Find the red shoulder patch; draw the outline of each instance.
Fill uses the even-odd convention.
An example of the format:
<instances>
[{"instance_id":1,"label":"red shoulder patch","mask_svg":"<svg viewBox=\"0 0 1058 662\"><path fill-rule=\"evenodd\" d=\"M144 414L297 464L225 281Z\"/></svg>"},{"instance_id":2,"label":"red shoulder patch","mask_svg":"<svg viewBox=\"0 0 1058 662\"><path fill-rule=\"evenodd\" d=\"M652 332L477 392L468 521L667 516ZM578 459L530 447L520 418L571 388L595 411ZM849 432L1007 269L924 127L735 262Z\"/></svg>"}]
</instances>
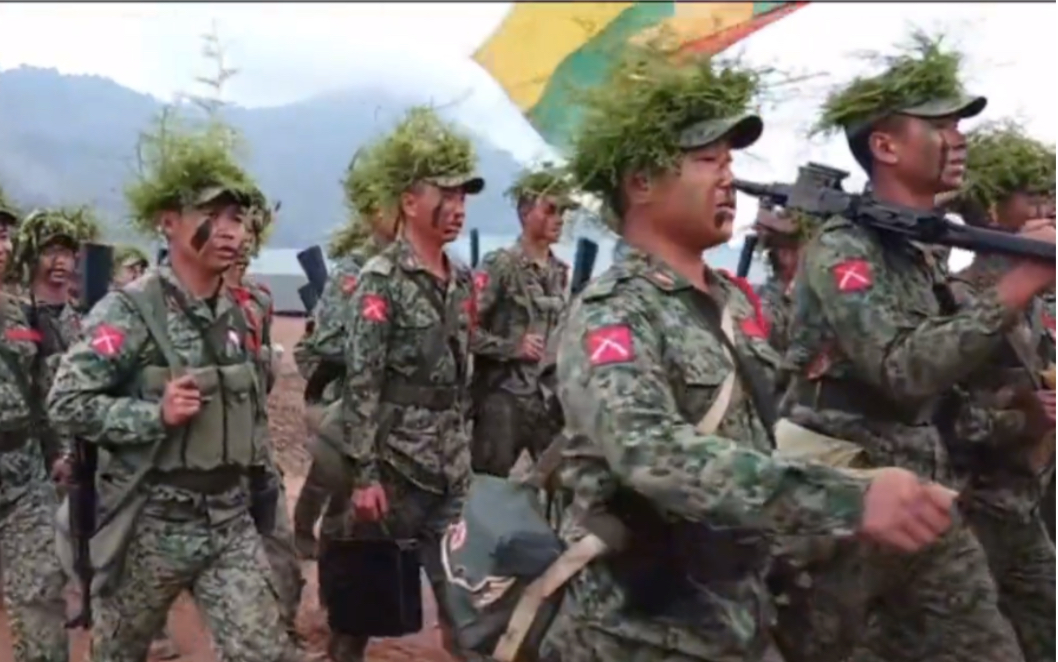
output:
<instances>
[{"instance_id":1,"label":"red shoulder patch","mask_svg":"<svg viewBox=\"0 0 1058 662\"><path fill-rule=\"evenodd\" d=\"M384 323L388 321L388 300L378 295L368 294L363 297L361 308L361 314L363 318L371 322L378 323Z\"/></svg>"},{"instance_id":2,"label":"red shoulder patch","mask_svg":"<svg viewBox=\"0 0 1058 662\"><path fill-rule=\"evenodd\" d=\"M1050 315L1048 312L1044 311L1042 315L1042 320L1045 328L1053 335L1055 332L1055 320L1054 316Z\"/></svg>"},{"instance_id":3,"label":"red shoulder patch","mask_svg":"<svg viewBox=\"0 0 1058 662\"><path fill-rule=\"evenodd\" d=\"M358 281L357 277L349 275L344 277L341 282L341 291L347 297L352 295L355 291Z\"/></svg>"},{"instance_id":4,"label":"red shoulder patch","mask_svg":"<svg viewBox=\"0 0 1058 662\"><path fill-rule=\"evenodd\" d=\"M632 334L630 327L623 325L614 325L596 329L588 333L586 337L586 345L589 362L594 367L613 364L629 363L635 360L635 355Z\"/></svg>"},{"instance_id":5,"label":"red shoulder patch","mask_svg":"<svg viewBox=\"0 0 1058 662\"><path fill-rule=\"evenodd\" d=\"M91 348L98 354L106 358L111 358L119 354L123 347L125 340L125 336L124 332L117 328L106 324L102 324L95 329L90 342Z\"/></svg>"},{"instance_id":6,"label":"red shoulder patch","mask_svg":"<svg viewBox=\"0 0 1058 662\"><path fill-rule=\"evenodd\" d=\"M748 280L739 277L726 270L721 270L721 273L728 277L734 285L739 288L753 307L755 317L746 319L741 322L742 332L749 337L759 339L766 339L770 332L770 321L764 309L762 300Z\"/></svg>"},{"instance_id":7,"label":"red shoulder patch","mask_svg":"<svg viewBox=\"0 0 1058 662\"><path fill-rule=\"evenodd\" d=\"M873 271L870 263L865 260L857 259L847 261L835 266L832 270L835 285L840 293L853 293L867 291L873 286Z\"/></svg>"},{"instance_id":8,"label":"red shoulder patch","mask_svg":"<svg viewBox=\"0 0 1058 662\"><path fill-rule=\"evenodd\" d=\"M4 335L7 340L13 342L27 342L38 343L42 342L43 338L42 334L35 329L23 327L11 328L6 330Z\"/></svg>"},{"instance_id":9,"label":"red shoulder patch","mask_svg":"<svg viewBox=\"0 0 1058 662\"><path fill-rule=\"evenodd\" d=\"M477 301L475 297L471 296L463 302L463 309L468 318L469 326L472 332L476 328L478 321L478 312Z\"/></svg>"},{"instance_id":10,"label":"red shoulder patch","mask_svg":"<svg viewBox=\"0 0 1058 662\"><path fill-rule=\"evenodd\" d=\"M767 332L758 319L752 318L748 318L741 321L740 326L744 335L750 338L760 340L769 338Z\"/></svg>"},{"instance_id":11,"label":"red shoulder patch","mask_svg":"<svg viewBox=\"0 0 1058 662\"><path fill-rule=\"evenodd\" d=\"M489 273L482 271L474 272L473 281L474 290L479 293L483 291L488 287L490 280Z\"/></svg>"}]
</instances>

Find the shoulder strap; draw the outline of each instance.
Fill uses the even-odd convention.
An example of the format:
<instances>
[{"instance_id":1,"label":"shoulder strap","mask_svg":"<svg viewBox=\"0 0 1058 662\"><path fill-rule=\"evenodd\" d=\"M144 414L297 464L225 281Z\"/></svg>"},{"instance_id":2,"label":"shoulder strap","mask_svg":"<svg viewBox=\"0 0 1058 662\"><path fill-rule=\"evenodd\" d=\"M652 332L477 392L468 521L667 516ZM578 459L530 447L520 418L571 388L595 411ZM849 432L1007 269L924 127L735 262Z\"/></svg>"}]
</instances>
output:
<instances>
[{"instance_id":1,"label":"shoulder strap","mask_svg":"<svg viewBox=\"0 0 1058 662\"><path fill-rule=\"evenodd\" d=\"M727 413L734 398L738 377L738 359L732 355L731 349L733 345L734 321L729 307L724 307L720 326L723 337L727 340L724 347L725 354L736 366L736 370L732 370L727 376L721 385L720 390L716 398L705 415L696 426L696 430L701 434L706 436L713 435L719 427Z\"/></svg>"},{"instance_id":2,"label":"shoulder strap","mask_svg":"<svg viewBox=\"0 0 1058 662\"><path fill-rule=\"evenodd\" d=\"M118 290L118 294L128 302L141 318L147 328L149 336L155 342L174 377L180 376L186 367L170 341L165 322L161 319L164 309L165 295L160 282L157 278L150 278L141 291L131 291L125 288Z\"/></svg>"}]
</instances>

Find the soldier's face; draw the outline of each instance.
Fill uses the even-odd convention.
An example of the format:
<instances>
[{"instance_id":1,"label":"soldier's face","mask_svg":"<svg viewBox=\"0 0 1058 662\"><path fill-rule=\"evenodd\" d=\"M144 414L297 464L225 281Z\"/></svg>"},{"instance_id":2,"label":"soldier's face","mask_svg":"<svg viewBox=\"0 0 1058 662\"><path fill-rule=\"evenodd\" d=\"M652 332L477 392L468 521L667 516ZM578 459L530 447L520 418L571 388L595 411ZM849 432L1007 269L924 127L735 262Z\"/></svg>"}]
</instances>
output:
<instances>
[{"instance_id":1,"label":"soldier's face","mask_svg":"<svg viewBox=\"0 0 1058 662\"><path fill-rule=\"evenodd\" d=\"M441 243L448 243L455 240L461 232L465 223L466 191L462 188L441 188L431 184L422 184L409 193L405 194L404 209L408 224L415 227L415 231L422 236L432 237Z\"/></svg>"},{"instance_id":2,"label":"soldier's face","mask_svg":"<svg viewBox=\"0 0 1058 662\"><path fill-rule=\"evenodd\" d=\"M238 258L247 233L244 221L244 209L236 204L223 204L204 208L187 210L183 213L170 215L162 221L173 254L178 251L186 258L200 265L212 273L220 274L230 269Z\"/></svg>"},{"instance_id":3,"label":"soldier's face","mask_svg":"<svg viewBox=\"0 0 1058 662\"><path fill-rule=\"evenodd\" d=\"M1000 227L1013 231L1019 230L1030 220L1055 217L1055 199L1047 195L1017 193L996 207L994 215L995 221Z\"/></svg>"},{"instance_id":4,"label":"soldier's face","mask_svg":"<svg viewBox=\"0 0 1058 662\"><path fill-rule=\"evenodd\" d=\"M658 221L665 231L677 237L682 245L703 250L728 242L733 235L736 207L732 168L732 152L726 140L685 154L678 171L659 177L654 199L659 211Z\"/></svg>"},{"instance_id":5,"label":"soldier's face","mask_svg":"<svg viewBox=\"0 0 1058 662\"><path fill-rule=\"evenodd\" d=\"M535 240L549 243L555 243L561 238L563 227L563 210L556 199L550 196L541 196L535 200L524 217L524 233Z\"/></svg>"},{"instance_id":6,"label":"soldier's face","mask_svg":"<svg viewBox=\"0 0 1058 662\"><path fill-rule=\"evenodd\" d=\"M932 119L906 117L895 125L897 129L887 132L884 137L882 161L894 166L906 184L923 193L938 194L959 189L964 185L966 171L966 140L959 128L960 120L955 117Z\"/></svg>"},{"instance_id":7,"label":"soldier's face","mask_svg":"<svg viewBox=\"0 0 1058 662\"><path fill-rule=\"evenodd\" d=\"M44 248L40 257L38 276L44 280L48 285L59 287L65 286L70 282L76 266L76 253L72 247L56 243L48 245Z\"/></svg>"}]
</instances>

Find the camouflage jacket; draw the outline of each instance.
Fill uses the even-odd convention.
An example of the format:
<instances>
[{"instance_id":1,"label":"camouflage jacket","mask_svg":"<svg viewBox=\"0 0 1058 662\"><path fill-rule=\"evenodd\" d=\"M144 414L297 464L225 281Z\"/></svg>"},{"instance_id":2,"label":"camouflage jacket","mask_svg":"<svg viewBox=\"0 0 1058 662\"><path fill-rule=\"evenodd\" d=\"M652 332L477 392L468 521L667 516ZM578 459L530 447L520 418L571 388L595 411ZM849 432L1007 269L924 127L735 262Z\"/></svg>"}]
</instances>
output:
<instances>
[{"instance_id":1,"label":"camouflage jacket","mask_svg":"<svg viewBox=\"0 0 1058 662\"><path fill-rule=\"evenodd\" d=\"M585 535L587 515L611 509L614 497L627 492L645 499L669 521L739 531L762 544L774 534L850 535L858 526L866 484L829 468L796 465L770 458L771 440L748 392L739 387L714 432L697 430L734 367L716 333L685 301L695 290L677 274L638 251L633 250L592 283L572 305L558 351L558 385L569 433L574 438L561 472L562 484L573 499L562 533L570 543ZM763 579L763 563L745 571L738 580L695 587L698 598L654 619L630 615L628 593L603 561L593 564L573 582L573 618L588 626L606 630L619 637L648 643L696 660L755 660L768 640L770 601ZM726 305L734 318L733 340L741 354L769 376L778 368L779 357L769 345L761 318L739 283L724 275L708 274L713 297Z\"/></svg>"},{"instance_id":2,"label":"camouflage jacket","mask_svg":"<svg viewBox=\"0 0 1058 662\"><path fill-rule=\"evenodd\" d=\"M773 276L757 290L764 310L769 323L769 340L772 345L780 354L784 354L788 346L788 337L790 320L792 313L792 284L784 284L780 278Z\"/></svg>"},{"instance_id":3,"label":"camouflage jacket","mask_svg":"<svg viewBox=\"0 0 1058 662\"><path fill-rule=\"evenodd\" d=\"M471 340L471 347L474 354L474 385L476 393L486 393L499 389L512 394L522 396L539 394L540 364L519 359L518 354L521 339L528 334L537 334L543 337L546 344L553 335L566 304L569 272L568 266L552 255L544 266L531 258L520 244L492 252L485 256L475 276L475 287L478 299L478 325Z\"/></svg>"},{"instance_id":4,"label":"camouflage jacket","mask_svg":"<svg viewBox=\"0 0 1058 662\"><path fill-rule=\"evenodd\" d=\"M216 365L206 344L206 335L224 354L215 358L235 362L252 360L251 346L253 342L240 320L244 319L234 297L221 295L212 300L199 299L186 290L167 265L151 270L122 290L108 293L92 310L84 321L84 335L63 358L47 402L48 415L59 432L99 445L111 459L106 472L126 479L140 468L124 460L126 448L137 454L164 441L169 433L162 419L158 400L144 399L135 388L145 367L167 365L160 349L152 337L144 320L125 292L143 292L153 279L163 287L168 340L186 367ZM200 494L168 486L154 486L151 491L158 499L192 503L201 501ZM226 511L246 506L233 497L232 504L215 504ZM270 458L260 457L259 462L265 466Z\"/></svg>"},{"instance_id":5,"label":"camouflage jacket","mask_svg":"<svg viewBox=\"0 0 1058 662\"><path fill-rule=\"evenodd\" d=\"M398 241L367 262L362 271L352 299L345 350L347 375L343 386L342 418L345 447L350 458L354 484L362 486L379 481L379 463L385 463L422 489L436 492L465 490L470 473L469 440L466 427L469 343L476 312L471 271L450 260L450 278L443 283L424 269L409 243Z\"/></svg>"},{"instance_id":6,"label":"camouflage jacket","mask_svg":"<svg viewBox=\"0 0 1058 662\"><path fill-rule=\"evenodd\" d=\"M41 334L30 327L25 318L23 308L16 298L6 293L0 293L0 407L0 509L18 499L33 482L47 480L48 476L42 446L34 441L44 411L34 412L31 400L39 397L37 385L33 384L35 359L40 349Z\"/></svg>"},{"instance_id":7,"label":"camouflage jacket","mask_svg":"<svg viewBox=\"0 0 1058 662\"><path fill-rule=\"evenodd\" d=\"M877 232L841 217L829 220L807 247L794 291L794 312L785 367L793 374L784 412L795 422L807 428L861 446L869 467L899 466L944 483L955 479L939 430L934 426L934 414L942 398L974 370L984 366L1003 340L1003 334L1017 323L1017 316L1009 314L990 291L954 312L945 268L929 249L891 239L883 243Z\"/></svg>"},{"instance_id":8,"label":"camouflage jacket","mask_svg":"<svg viewBox=\"0 0 1058 662\"><path fill-rule=\"evenodd\" d=\"M54 305L28 301L24 303L27 319L41 334L42 339L41 348L43 361L38 362L38 378L43 394L49 392L63 354L80 338L81 328L81 314L73 304ZM46 457L53 457L58 454L69 453L73 451L73 439L49 429L42 437ZM49 425L45 420L42 425Z\"/></svg>"},{"instance_id":9,"label":"camouflage jacket","mask_svg":"<svg viewBox=\"0 0 1058 662\"><path fill-rule=\"evenodd\" d=\"M1047 327L1047 312L1041 299L1008 334L1008 341L998 348L983 367L975 371L960 385L964 401L954 437L948 440L950 452L962 482L973 488L969 493L977 507L995 510L1007 517L1018 516L1026 520L1034 517L1044 486L1029 464L1028 453L1040 440L1027 434L1025 414L1011 407L1003 393L1015 387L1034 390L1037 386L1032 376L1042 374L1054 361L1054 345ZM975 297L985 295L1011 267L1011 261L1006 257L978 255L970 266L959 274L952 285L957 299L963 307Z\"/></svg>"}]
</instances>

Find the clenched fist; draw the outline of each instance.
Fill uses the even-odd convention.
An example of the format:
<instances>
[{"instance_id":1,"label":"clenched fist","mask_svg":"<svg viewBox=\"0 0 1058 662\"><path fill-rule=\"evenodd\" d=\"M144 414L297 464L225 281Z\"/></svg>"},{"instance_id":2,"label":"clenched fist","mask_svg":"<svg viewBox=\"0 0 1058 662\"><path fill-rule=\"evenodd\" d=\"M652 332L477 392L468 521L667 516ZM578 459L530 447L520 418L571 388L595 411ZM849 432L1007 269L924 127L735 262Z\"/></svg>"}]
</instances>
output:
<instances>
[{"instance_id":1,"label":"clenched fist","mask_svg":"<svg viewBox=\"0 0 1058 662\"><path fill-rule=\"evenodd\" d=\"M905 552L916 552L934 543L952 527L953 507L958 493L935 484L922 482L915 474L901 469L890 468L878 471L866 494L863 521L861 525L860 535L869 541Z\"/></svg>"},{"instance_id":2,"label":"clenched fist","mask_svg":"<svg viewBox=\"0 0 1058 662\"><path fill-rule=\"evenodd\" d=\"M177 427L184 424L200 412L202 402L199 388L193 377L189 375L185 375L169 382L166 386L162 401L162 419L166 426Z\"/></svg>"}]
</instances>

